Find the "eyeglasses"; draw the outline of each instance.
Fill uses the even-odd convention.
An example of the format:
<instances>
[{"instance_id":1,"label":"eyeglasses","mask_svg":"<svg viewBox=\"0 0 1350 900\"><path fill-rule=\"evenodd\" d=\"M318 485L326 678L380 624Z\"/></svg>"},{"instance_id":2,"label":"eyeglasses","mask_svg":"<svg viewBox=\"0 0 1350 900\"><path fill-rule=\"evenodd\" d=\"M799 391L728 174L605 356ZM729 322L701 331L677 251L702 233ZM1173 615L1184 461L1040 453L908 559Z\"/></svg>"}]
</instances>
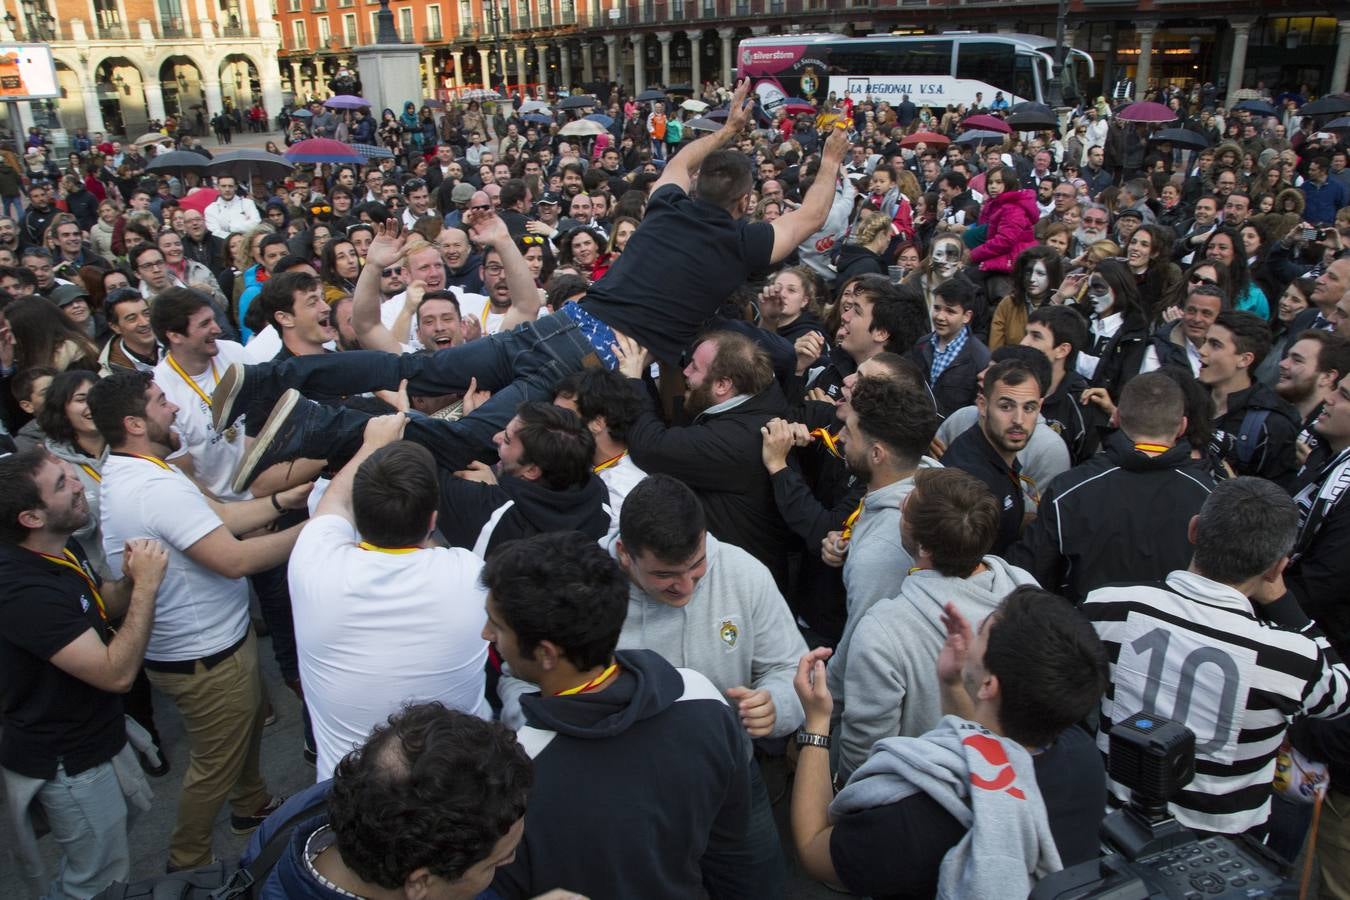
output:
<instances>
[{"instance_id":1,"label":"eyeglasses","mask_svg":"<svg viewBox=\"0 0 1350 900\"><path fill-rule=\"evenodd\" d=\"M147 269L161 268L165 266L165 260L161 259L156 261L145 262L138 264L137 268L149 268Z\"/></svg>"},{"instance_id":2,"label":"eyeglasses","mask_svg":"<svg viewBox=\"0 0 1350 900\"><path fill-rule=\"evenodd\" d=\"M1189 275L1189 283L1193 285L1201 285L1218 286L1218 282L1216 279L1208 278L1197 273Z\"/></svg>"},{"instance_id":3,"label":"eyeglasses","mask_svg":"<svg viewBox=\"0 0 1350 900\"><path fill-rule=\"evenodd\" d=\"M310 207L309 210L312 215L324 215L332 212L332 207L328 205L316 205Z\"/></svg>"},{"instance_id":4,"label":"eyeglasses","mask_svg":"<svg viewBox=\"0 0 1350 900\"><path fill-rule=\"evenodd\" d=\"M527 246L537 245L541 245L545 242L542 237L535 235L525 235L520 238L521 243Z\"/></svg>"},{"instance_id":5,"label":"eyeglasses","mask_svg":"<svg viewBox=\"0 0 1350 900\"><path fill-rule=\"evenodd\" d=\"M395 266L386 268L381 271L381 276L387 278L401 274L403 271L403 266Z\"/></svg>"},{"instance_id":6,"label":"eyeglasses","mask_svg":"<svg viewBox=\"0 0 1350 900\"><path fill-rule=\"evenodd\" d=\"M1090 217L1084 216L1082 219L1083 224L1094 225L1107 225L1107 219L1103 217Z\"/></svg>"},{"instance_id":7,"label":"eyeglasses","mask_svg":"<svg viewBox=\"0 0 1350 900\"><path fill-rule=\"evenodd\" d=\"M504 266L500 264L489 264L483 266L483 269L486 274L497 275L501 275L504 271Z\"/></svg>"}]
</instances>

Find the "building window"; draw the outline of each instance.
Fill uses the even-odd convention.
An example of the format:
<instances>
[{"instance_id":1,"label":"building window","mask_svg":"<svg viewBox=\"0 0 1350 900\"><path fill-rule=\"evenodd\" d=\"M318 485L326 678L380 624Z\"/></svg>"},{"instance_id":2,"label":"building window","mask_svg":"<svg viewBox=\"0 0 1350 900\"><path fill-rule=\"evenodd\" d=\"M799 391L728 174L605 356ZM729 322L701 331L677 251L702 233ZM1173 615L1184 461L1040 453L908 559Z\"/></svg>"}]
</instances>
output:
<instances>
[{"instance_id":1,"label":"building window","mask_svg":"<svg viewBox=\"0 0 1350 900\"><path fill-rule=\"evenodd\" d=\"M356 15L354 14L345 14L343 18L344 46L352 47L360 44Z\"/></svg>"},{"instance_id":2,"label":"building window","mask_svg":"<svg viewBox=\"0 0 1350 900\"><path fill-rule=\"evenodd\" d=\"M441 9L439 5L431 5L426 8L427 24L427 40L438 41L443 39L443 34L441 14Z\"/></svg>"},{"instance_id":3,"label":"building window","mask_svg":"<svg viewBox=\"0 0 1350 900\"><path fill-rule=\"evenodd\" d=\"M413 10L409 7L404 7L399 9L399 28L401 40L410 41L414 40L413 31L414 27L413 22Z\"/></svg>"},{"instance_id":4,"label":"building window","mask_svg":"<svg viewBox=\"0 0 1350 900\"><path fill-rule=\"evenodd\" d=\"M329 43L331 39L331 32L330 23L328 17L320 17L318 20L318 38L320 47L326 47Z\"/></svg>"},{"instance_id":5,"label":"building window","mask_svg":"<svg viewBox=\"0 0 1350 900\"><path fill-rule=\"evenodd\" d=\"M517 7L517 27L526 28L530 28L530 13L529 0L518 0Z\"/></svg>"},{"instance_id":6,"label":"building window","mask_svg":"<svg viewBox=\"0 0 1350 900\"><path fill-rule=\"evenodd\" d=\"M293 41L291 49L304 50L308 49L307 29L305 20L294 20L292 23Z\"/></svg>"},{"instance_id":7,"label":"building window","mask_svg":"<svg viewBox=\"0 0 1350 900\"><path fill-rule=\"evenodd\" d=\"M461 35L468 35L472 33L473 23L473 15L472 6L470 0L461 0L459 7L459 26Z\"/></svg>"}]
</instances>

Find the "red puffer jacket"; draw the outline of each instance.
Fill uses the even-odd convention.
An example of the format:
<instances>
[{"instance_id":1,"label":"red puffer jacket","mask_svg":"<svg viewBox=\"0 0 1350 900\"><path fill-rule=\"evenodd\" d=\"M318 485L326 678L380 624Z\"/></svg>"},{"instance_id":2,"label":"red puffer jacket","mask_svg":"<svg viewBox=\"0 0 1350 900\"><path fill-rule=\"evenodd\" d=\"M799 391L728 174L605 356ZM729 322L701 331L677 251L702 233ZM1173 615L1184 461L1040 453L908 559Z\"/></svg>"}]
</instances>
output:
<instances>
[{"instance_id":1,"label":"red puffer jacket","mask_svg":"<svg viewBox=\"0 0 1350 900\"><path fill-rule=\"evenodd\" d=\"M972 250L970 258L984 272L1010 273L1017 256L1024 250L1037 243L1034 233L1034 227L1040 216L1034 191L1028 188L1003 193L987 201L980 212L979 223L987 226L987 236L984 243Z\"/></svg>"}]
</instances>

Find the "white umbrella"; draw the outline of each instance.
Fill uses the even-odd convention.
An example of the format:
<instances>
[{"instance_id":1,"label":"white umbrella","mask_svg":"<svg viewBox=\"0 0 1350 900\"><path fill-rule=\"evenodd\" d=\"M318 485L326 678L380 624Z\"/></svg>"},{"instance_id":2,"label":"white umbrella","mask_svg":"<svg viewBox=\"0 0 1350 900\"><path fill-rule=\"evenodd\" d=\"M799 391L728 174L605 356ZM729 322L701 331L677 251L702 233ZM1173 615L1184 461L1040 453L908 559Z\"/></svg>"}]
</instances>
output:
<instances>
[{"instance_id":1,"label":"white umbrella","mask_svg":"<svg viewBox=\"0 0 1350 900\"><path fill-rule=\"evenodd\" d=\"M579 119L568 123L560 129L560 134L567 136L585 137L602 135L608 132L600 123L587 119Z\"/></svg>"},{"instance_id":2,"label":"white umbrella","mask_svg":"<svg viewBox=\"0 0 1350 900\"><path fill-rule=\"evenodd\" d=\"M706 111L709 107L708 103L693 99L687 99L681 104L681 108L687 111L700 114Z\"/></svg>"},{"instance_id":3,"label":"white umbrella","mask_svg":"<svg viewBox=\"0 0 1350 900\"><path fill-rule=\"evenodd\" d=\"M523 102L517 112L523 114L535 112L551 112L549 105L543 101L530 99Z\"/></svg>"},{"instance_id":4,"label":"white umbrella","mask_svg":"<svg viewBox=\"0 0 1350 900\"><path fill-rule=\"evenodd\" d=\"M472 89L462 93L458 99L466 102L471 101L476 101L481 102L499 99L501 95L494 90L488 89Z\"/></svg>"}]
</instances>

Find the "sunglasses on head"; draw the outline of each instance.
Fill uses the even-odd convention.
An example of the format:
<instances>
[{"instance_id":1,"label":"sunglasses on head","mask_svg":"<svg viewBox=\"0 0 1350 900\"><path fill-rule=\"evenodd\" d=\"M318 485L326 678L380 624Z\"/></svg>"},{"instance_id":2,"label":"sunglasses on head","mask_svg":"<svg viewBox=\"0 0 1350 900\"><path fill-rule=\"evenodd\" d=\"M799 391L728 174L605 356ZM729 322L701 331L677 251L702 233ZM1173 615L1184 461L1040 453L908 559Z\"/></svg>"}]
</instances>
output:
<instances>
[{"instance_id":1,"label":"sunglasses on head","mask_svg":"<svg viewBox=\"0 0 1350 900\"><path fill-rule=\"evenodd\" d=\"M324 215L332 212L332 207L328 205L315 205L308 208L312 215Z\"/></svg>"},{"instance_id":2,"label":"sunglasses on head","mask_svg":"<svg viewBox=\"0 0 1350 900\"><path fill-rule=\"evenodd\" d=\"M542 237L535 235L525 235L521 237L521 243L527 246L536 245L541 245L545 242Z\"/></svg>"}]
</instances>

